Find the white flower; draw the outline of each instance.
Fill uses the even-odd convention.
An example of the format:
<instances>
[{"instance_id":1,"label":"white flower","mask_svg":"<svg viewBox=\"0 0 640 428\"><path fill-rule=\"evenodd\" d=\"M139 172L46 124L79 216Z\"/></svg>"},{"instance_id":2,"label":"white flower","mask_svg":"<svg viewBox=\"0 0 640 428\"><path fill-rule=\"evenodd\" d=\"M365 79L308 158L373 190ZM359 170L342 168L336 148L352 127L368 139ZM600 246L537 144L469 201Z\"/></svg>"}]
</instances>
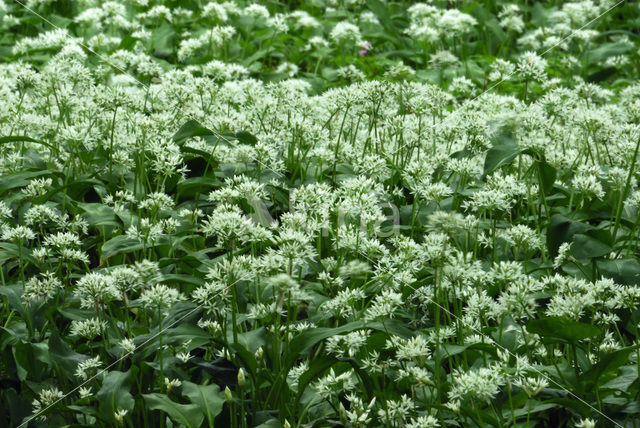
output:
<instances>
[{"instance_id":1,"label":"white flower","mask_svg":"<svg viewBox=\"0 0 640 428\"><path fill-rule=\"evenodd\" d=\"M124 418L128 412L128 410L124 409L120 409L115 412L114 413L114 417L119 424L123 424L124 422Z\"/></svg>"},{"instance_id":2,"label":"white flower","mask_svg":"<svg viewBox=\"0 0 640 428\"><path fill-rule=\"evenodd\" d=\"M575 425L576 428L595 428L597 423L593 420L589 418L584 418L586 419L582 419L578 422Z\"/></svg>"},{"instance_id":3,"label":"white flower","mask_svg":"<svg viewBox=\"0 0 640 428\"><path fill-rule=\"evenodd\" d=\"M14 227L4 227L1 229L2 231L1 239L5 241L22 242L29 240L35 239L35 234L30 228L23 226L19 225Z\"/></svg>"},{"instance_id":4,"label":"white flower","mask_svg":"<svg viewBox=\"0 0 640 428\"><path fill-rule=\"evenodd\" d=\"M546 78L546 74L545 69L547 65L547 61L533 52L528 51L523 54L517 66L519 75L525 80L531 80L541 82Z\"/></svg>"},{"instance_id":5,"label":"white flower","mask_svg":"<svg viewBox=\"0 0 640 428\"><path fill-rule=\"evenodd\" d=\"M140 301L144 307L152 310L160 308L169 308L177 302L185 299L184 295L178 291L163 284L157 284L142 292L140 297Z\"/></svg>"},{"instance_id":6,"label":"white flower","mask_svg":"<svg viewBox=\"0 0 640 428\"><path fill-rule=\"evenodd\" d=\"M84 361L79 363L76 370L75 375L83 380L87 380L90 376L88 372L89 372L100 367L102 363L99 356L93 357L95 358L90 358Z\"/></svg>"},{"instance_id":7,"label":"white flower","mask_svg":"<svg viewBox=\"0 0 640 428\"><path fill-rule=\"evenodd\" d=\"M38 398L32 402L33 408L32 414L36 415L48 408L54 405L62 399L64 395L58 388L54 387L48 389L44 389L39 393ZM43 414L37 418L43 421L46 420L46 416Z\"/></svg>"},{"instance_id":8,"label":"white flower","mask_svg":"<svg viewBox=\"0 0 640 428\"><path fill-rule=\"evenodd\" d=\"M101 320L97 318L93 318L86 320L73 320L71 323L71 334L73 335L80 336L86 339L91 340L102 334L105 330L107 326L107 322Z\"/></svg>"},{"instance_id":9,"label":"white flower","mask_svg":"<svg viewBox=\"0 0 640 428\"><path fill-rule=\"evenodd\" d=\"M93 272L85 275L78 281L74 294L80 298L82 308L95 308L102 307L111 301L119 298L119 294L114 285L111 277L98 272Z\"/></svg>"},{"instance_id":10,"label":"white flower","mask_svg":"<svg viewBox=\"0 0 640 428\"><path fill-rule=\"evenodd\" d=\"M357 25L347 22L338 22L331 31L329 37L335 44L340 45L347 43L351 43L356 45L361 44L362 40L359 27Z\"/></svg>"}]
</instances>

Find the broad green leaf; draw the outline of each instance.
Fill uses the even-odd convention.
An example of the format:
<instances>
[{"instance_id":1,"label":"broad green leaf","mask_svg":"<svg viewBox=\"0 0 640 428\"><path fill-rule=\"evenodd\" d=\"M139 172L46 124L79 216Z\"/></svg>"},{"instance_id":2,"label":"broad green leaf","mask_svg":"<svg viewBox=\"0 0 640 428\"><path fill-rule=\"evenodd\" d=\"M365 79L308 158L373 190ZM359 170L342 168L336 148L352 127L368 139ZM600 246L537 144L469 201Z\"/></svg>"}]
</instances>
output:
<instances>
[{"instance_id":1,"label":"broad green leaf","mask_svg":"<svg viewBox=\"0 0 640 428\"><path fill-rule=\"evenodd\" d=\"M549 251L552 257L556 257L558 253L558 249L563 242L571 242L572 237L577 233L583 233L593 229L591 225L577 221L574 221L560 214L554 214L551 218L547 228L546 239Z\"/></svg>"},{"instance_id":2,"label":"broad green leaf","mask_svg":"<svg viewBox=\"0 0 640 428\"><path fill-rule=\"evenodd\" d=\"M13 243L5 242L0 242L0 261L2 261L21 258L23 260L23 264L26 261L34 265L38 264L36 260L32 257L32 250L28 248L23 245L21 248L17 245Z\"/></svg>"},{"instance_id":3,"label":"broad green leaf","mask_svg":"<svg viewBox=\"0 0 640 428\"><path fill-rule=\"evenodd\" d=\"M180 196L192 196L198 193L206 193L210 192L212 188L219 188L223 183L218 179L207 177L192 177L178 182L177 189L177 194ZM208 158L211 154L204 154L203 157Z\"/></svg>"},{"instance_id":4,"label":"broad green leaf","mask_svg":"<svg viewBox=\"0 0 640 428\"><path fill-rule=\"evenodd\" d=\"M606 354L601 358L599 362L595 365L587 372L582 375L582 379L588 382L592 382L597 383L600 377L608 373L615 373L619 367L625 365L629 360L630 353L635 350L635 347L629 347L620 349L612 353Z\"/></svg>"},{"instance_id":5,"label":"broad green leaf","mask_svg":"<svg viewBox=\"0 0 640 428\"><path fill-rule=\"evenodd\" d=\"M621 55L632 49L632 45L630 43L622 42L616 42L612 43L607 43L598 45L597 47L586 52L584 55L590 64L594 64L599 62L607 58L614 56Z\"/></svg>"},{"instance_id":6,"label":"broad green leaf","mask_svg":"<svg viewBox=\"0 0 640 428\"><path fill-rule=\"evenodd\" d=\"M7 299L10 307L14 310L19 313L23 320L27 320L27 313L22 301L21 297L22 293L22 286L18 285L9 285L5 286L0 286L0 295L4 295ZM0 302L2 301L0 298Z\"/></svg>"},{"instance_id":7,"label":"broad green leaf","mask_svg":"<svg viewBox=\"0 0 640 428\"><path fill-rule=\"evenodd\" d=\"M170 416L172 420L185 426L188 428L199 428L204 420L204 414L199 405L195 404L182 404L172 401L167 395L158 393L152 393L150 394L143 394L144 399L150 409L157 410L164 412Z\"/></svg>"},{"instance_id":8,"label":"broad green leaf","mask_svg":"<svg viewBox=\"0 0 640 428\"><path fill-rule=\"evenodd\" d=\"M583 323L559 317L546 317L538 319L534 319L527 324L527 330L532 333L538 334L543 340L548 338L559 339L571 343L575 343L581 340L598 336L602 334L602 330L595 325Z\"/></svg>"},{"instance_id":9,"label":"broad green leaf","mask_svg":"<svg viewBox=\"0 0 640 428\"><path fill-rule=\"evenodd\" d=\"M68 379L73 380L78 380L75 377L75 371L79 363L83 362L89 358L88 356L81 354L75 352L71 347L61 340L60 336L57 330L54 330L49 339L48 344L48 348L51 361L61 367L63 372Z\"/></svg>"},{"instance_id":10,"label":"broad green leaf","mask_svg":"<svg viewBox=\"0 0 640 428\"><path fill-rule=\"evenodd\" d=\"M390 17L389 9L382 1L378 0L367 0L366 5L378 18L387 31L392 35L397 36L397 32L396 27L394 23Z\"/></svg>"},{"instance_id":11,"label":"broad green leaf","mask_svg":"<svg viewBox=\"0 0 640 428\"><path fill-rule=\"evenodd\" d=\"M187 396L193 404L198 405L205 416L210 427L214 427L214 422L216 417L222 410L225 400L224 396L219 387L215 384L209 385L198 385L188 381L184 381L182 387L183 395Z\"/></svg>"},{"instance_id":12,"label":"broad green leaf","mask_svg":"<svg viewBox=\"0 0 640 428\"><path fill-rule=\"evenodd\" d=\"M545 195L549 194L553 190L553 186L555 182L557 173L556 169L545 161L536 160L538 170L542 184L542 188Z\"/></svg>"},{"instance_id":13,"label":"broad green leaf","mask_svg":"<svg viewBox=\"0 0 640 428\"><path fill-rule=\"evenodd\" d=\"M524 406L513 411L513 414L516 418L533 414L548 410L552 408L558 407L558 404L549 402L545 403L540 402L535 400L528 400ZM508 418L512 415L511 410L507 408L502 411L504 417Z\"/></svg>"},{"instance_id":14,"label":"broad green leaf","mask_svg":"<svg viewBox=\"0 0 640 428\"><path fill-rule=\"evenodd\" d=\"M592 237L585 234L578 233L573 236L573 241L571 247L571 253L576 259L597 258L610 254L613 250L610 246Z\"/></svg>"},{"instance_id":15,"label":"broad green leaf","mask_svg":"<svg viewBox=\"0 0 640 428\"><path fill-rule=\"evenodd\" d=\"M633 258L627 259L605 259L597 260L596 264L600 274L604 277L611 278L617 283L625 285L640 285L640 264L637 259Z\"/></svg>"},{"instance_id":16,"label":"broad green leaf","mask_svg":"<svg viewBox=\"0 0 640 428\"><path fill-rule=\"evenodd\" d=\"M292 339L290 349L295 350L297 354L291 353L288 357L290 362L303 355L312 347L321 341L332 336L351 332L360 329L368 328L392 334L396 334L402 337L409 337L411 332L399 323L391 321L367 323L361 320L352 322L336 328L313 328L305 331Z\"/></svg>"},{"instance_id":17,"label":"broad green leaf","mask_svg":"<svg viewBox=\"0 0 640 428\"><path fill-rule=\"evenodd\" d=\"M37 343L21 342L14 345L11 349L16 365L18 377L21 381L30 380L39 381L49 369L51 365L51 361L48 350L48 345L45 343Z\"/></svg>"},{"instance_id":18,"label":"broad green leaf","mask_svg":"<svg viewBox=\"0 0 640 428\"><path fill-rule=\"evenodd\" d=\"M11 142L30 142L40 144L49 148L50 149L55 151L57 149L49 143L31 138L27 136L5 136L0 138L0 144L3 144Z\"/></svg>"},{"instance_id":19,"label":"broad green leaf","mask_svg":"<svg viewBox=\"0 0 640 428\"><path fill-rule=\"evenodd\" d=\"M620 367L620 374L604 384L600 386L600 388L607 389L611 389L618 390L626 393L630 386L636 382L638 378L637 366L635 364L631 366L624 366Z\"/></svg>"},{"instance_id":20,"label":"broad green leaf","mask_svg":"<svg viewBox=\"0 0 640 428\"><path fill-rule=\"evenodd\" d=\"M130 392L133 384L133 379L131 370L124 372L114 370L108 372L105 376L103 380L101 389L97 393L97 397L101 414L108 420L112 420L115 412L122 409L132 412L136 402Z\"/></svg>"},{"instance_id":21,"label":"broad green leaf","mask_svg":"<svg viewBox=\"0 0 640 428\"><path fill-rule=\"evenodd\" d=\"M51 175L51 171L47 170L41 170L37 171L27 171L15 173L0 175L0 194L7 190L23 187L28 185L31 180L44 176Z\"/></svg>"},{"instance_id":22,"label":"broad green leaf","mask_svg":"<svg viewBox=\"0 0 640 428\"><path fill-rule=\"evenodd\" d=\"M311 328L294 337L290 344L289 349L295 350L295 353L290 353L288 357L289 364L293 362L311 348L321 341L332 336L350 332L366 327L364 321L355 321L342 326L334 328Z\"/></svg>"},{"instance_id":23,"label":"broad green leaf","mask_svg":"<svg viewBox=\"0 0 640 428\"><path fill-rule=\"evenodd\" d=\"M237 376L238 370L232 363L227 360L222 358L212 361L206 361L201 358L193 356L189 361L189 363L201 368L211 376L211 381L218 384L227 385L234 384L237 380Z\"/></svg>"},{"instance_id":24,"label":"broad green leaf","mask_svg":"<svg viewBox=\"0 0 640 428\"><path fill-rule=\"evenodd\" d=\"M521 149L514 140L511 134L504 134L496 138L497 140L496 144L488 150L485 159L484 170L483 175L485 176L505 165L509 164L521 153Z\"/></svg>"},{"instance_id":25,"label":"broad green leaf","mask_svg":"<svg viewBox=\"0 0 640 428\"><path fill-rule=\"evenodd\" d=\"M204 140L210 141L211 137L215 137L214 141L218 140L217 136L218 134L211 130L201 125L198 121L194 120L189 120L174 134L172 138L176 144L181 145L188 139L194 137L198 136L203 137L209 137Z\"/></svg>"},{"instance_id":26,"label":"broad green leaf","mask_svg":"<svg viewBox=\"0 0 640 428\"><path fill-rule=\"evenodd\" d=\"M172 52L173 48L175 44L174 39L176 35L175 31L173 26L165 22L162 25L154 30L151 37L153 49L160 52L166 52L164 51Z\"/></svg>"},{"instance_id":27,"label":"broad green leaf","mask_svg":"<svg viewBox=\"0 0 640 428\"><path fill-rule=\"evenodd\" d=\"M277 419L271 419L255 427L256 428L282 428L283 426L282 422L281 422Z\"/></svg>"},{"instance_id":28,"label":"broad green leaf","mask_svg":"<svg viewBox=\"0 0 640 428\"><path fill-rule=\"evenodd\" d=\"M108 241L104 243L102 247L101 254L101 260L103 261L112 256L117 254L124 253L128 253L142 249L143 245L138 239L134 238L124 235L119 235L112 238Z\"/></svg>"},{"instance_id":29,"label":"broad green leaf","mask_svg":"<svg viewBox=\"0 0 640 428\"><path fill-rule=\"evenodd\" d=\"M83 217L86 219L90 226L107 226L122 227L122 224L118 220L113 209L106 205L99 203L83 203L81 202L77 204L84 212Z\"/></svg>"},{"instance_id":30,"label":"broad green leaf","mask_svg":"<svg viewBox=\"0 0 640 428\"><path fill-rule=\"evenodd\" d=\"M191 339L190 346L195 347L211 343L212 339L210 335L199 327L185 323L180 323L180 324L163 332L163 342L166 344L182 345ZM174 319L169 318L169 322L174 321Z\"/></svg>"},{"instance_id":31,"label":"broad green leaf","mask_svg":"<svg viewBox=\"0 0 640 428\"><path fill-rule=\"evenodd\" d=\"M238 141L244 144L251 145L255 145L257 142L257 138L253 135L250 133L246 131L240 131L235 134L235 136Z\"/></svg>"},{"instance_id":32,"label":"broad green leaf","mask_svg":"<svg viewBox=\"0 0 640 428\"><path fill-rule=\"evenodd\" d=\"M309 383L316 379L326 370L337 363L339 361L337 359L331 356L322 356L312 360L308 370L303 373L298 379L297 392L300 397Z\"/></svg>"}]
</instances>

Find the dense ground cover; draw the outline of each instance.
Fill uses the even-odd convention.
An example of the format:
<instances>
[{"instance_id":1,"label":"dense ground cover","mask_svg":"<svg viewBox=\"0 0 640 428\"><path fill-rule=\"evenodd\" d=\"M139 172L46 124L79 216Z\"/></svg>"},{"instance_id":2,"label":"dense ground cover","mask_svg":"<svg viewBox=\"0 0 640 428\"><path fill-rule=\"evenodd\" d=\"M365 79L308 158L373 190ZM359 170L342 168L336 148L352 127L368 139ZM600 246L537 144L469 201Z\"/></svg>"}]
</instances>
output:
<instances>
[{"instance_id":1,"label":"dense ground cover","mask_svg":"<svg viewBox=\"0 0 640 428\"><path fill-rule=\"evenodd\" d=\"M427 3L317 0L306 2L75 1L0 1L0 426L316 426L387 427L482 426L638 426L640 382L639 146L640 142L639 3L610 1L552 2L438 1Z\"/></svg>"}]
</instances>

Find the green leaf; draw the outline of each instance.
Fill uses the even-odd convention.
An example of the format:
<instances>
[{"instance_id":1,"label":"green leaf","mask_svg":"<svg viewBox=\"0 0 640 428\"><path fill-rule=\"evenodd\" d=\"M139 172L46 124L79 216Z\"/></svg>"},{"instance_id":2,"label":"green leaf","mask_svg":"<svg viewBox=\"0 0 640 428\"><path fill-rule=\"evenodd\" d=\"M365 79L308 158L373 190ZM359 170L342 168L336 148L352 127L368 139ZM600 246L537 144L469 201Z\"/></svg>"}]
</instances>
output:
<instances>
[{"instance_id":1,"label":"green leaf","mask_svg":"<svg viewBox=\"0 0 640 428\"><path fill-rule=\"evenodd\" d=\"M299 378L297 387L298 397L300 397L309 383L318 378L318 376L333 365L339 362L335 357L329 356L322 356L312 360L308 370L303 373Z\"/></svg>"},{"instance_id":2,"label":"green leaf","mask_svg":"<svg viewBox=\"0 0 640 428\"><path fill-rule=\"evenodd\" d=\"M0 138L0 144L4 144L10 142L30 142L40 144L47 147L52 150L57 151L55 147L49 143L31 138L27 136L5 136Z\"/></svg>"},{"instance_id":3,"label":"green leaf","mask_svg":"<svg viewBox=\"0 0 640 428\"><path fill-rule=\"evenodd\" d=\"M104 243L102 247L101 254L101 261L104 262L108 258L114 255L121 253L128 253L142 249L143 245L138 239L134 238L124 235L119 235L115 237Z\"/></svg>"},{"instance_id":4,"label":"green leaf","mask_svg":"<svg viewBox=\"0 0 640 428\"><path fill-rule=\"evenodd\" d=\"M110 207L101 203L84 203L80 202L76 205L84 211L83 217L86 219L90 226L107 226L122 227L122 223L118 221L113 208Z\"/></svg>"},{"instance_id":5,"label":"green leaf","mask_svg":"<svg viewBox=\"0 0 640 428\"><path fill-rule=\"evenodd\" d=\"M510 133L504 134L497 137L497 143L487 151L485 160L483 177L486 176L500 167L510 164L521 152L520 148L516 143Z\"/></svg>"},{"instance_id":6,"label":"green leaf","mask_svg":"<svg viewBox=\"0 0 640 428\"><path fill-rule=\"evenodd\" d=\"M71 347L61 340L60 336L57 330L54 330L49 338L48 345L49 354L52 362L60 367L65 375L68 379L74 379L75 375L74 374L78 364L88 359L89 357L75 352Z\"/></svg>"},{"instance_id":7,"label":"green leaf","mask_svg":"<svg viewBox=\"0 0 640 428\"><path fill-rule=\"evenodd\" d=\"M602 333L601 329L593 325L579 322L559 317L544 317L546 318L534 319L527 324L527 331L538 334L543 339L549 338L558 339L571 343L576 343L577 341L598 336Z\"/></svg>"},{"instance_id":8,"label":"green leaf","mask_svg":"<svg viewBox=\"0 0 640 428\"><path fill-rule=\"evenodd\" d=\"M549 194L553 190L553 186L555 182L557 173L555 168L545 161L536 161L542 184L542 188L545 195Z\"/></svg>"},{"instance_id":9,"label":"green leaf","mask_svg":"<svg viewBox=\"0 0 640 428\"><path fill-rule=\"evenodd\" d=\"M283 425L279 420L274 418L267 421L255 427L256 428L281 428L284 426Z\"/></svg>"},{"instance_id":10,"label":"green leaf","mask_svg":"<svg viewBox=\"0 0 640 428\"><path fill-rule=\"evenodd\" d=\"M611 278L617 283L625 285L640 285L640 264L637 259L634 258L630 259L612 259L614 260L605 259L597 260L596 263L598 270L603 277Z\"/></svg>"},{"instance_id":11,"label":"green leaf","mask_svg":"<svg viewBox=\"0 0 640 428\"><path fill-rule=\"evenodd\" d=\"M629 355L636 347L628 347L626 348L620 349L612 353L606 354L601 358L599 362L588 371L582 375L582 379L587 382L593 382L597 384L599 378L608 373L615 373L619 367L627 363L629 359Z\"/></svg>"},{"instance_id":12,"label":"green leaf","mask_svg":"<svg viewBox=\"0 0 640 428\"><path fill-rule=\"evenodd\" d=\"M549 251L552 257L556 257L557 256L560 245L565 242L570 242L572 237L577 233L583 233L593 229L591 225L572 220L560 214L556 214L551 217L547 230L546 238Z\"/></svg>"},{"instance_id":13,"label":"green leaf","mask_svg":"<svg viewBox=\"0 0 640 428\"><path fill-rule=\"evenodd\" d=\"M306 330L292 339L289 349L296 350L288 355L290 364L301 355L302 355L312 347L321 341L332 336L351 332L355 330L365 328L365 323L362 321L355 321L336 328L313 328Z\"/></svg>"},{"instance_id":14,"label":"green leaf","mask_svg":"<svg viewBox=\"0 0 640 428\"><path fill-rule=\"evenodd\" d=\"M217 141L218 139L218 134L211 130L205 127L195 120L189 120L174 134L172 138L174 142L180 146L184 144L187 139L198 136L203 137L209 137L204 139L209 141L211 137L215 137L214 140Z\"/></svg>"},{"instance_id":15,"label":"green leaf","mask_svg":"<svg viewBox=\"0 0 640 428\"><path fill-rule=\"evenodd\" d=\"M0 295L4 295L7 299L10 307L14 310L19 313L21 317L25 320L27 319L27 313L22 301L21 297L22 293L22 287L19 285L9 285L7 286L0 286ZM1 257L0 261L2 261Z\"/></svg>"},{"instance_id":16,"label":"green leaf","mask_svg":"<svg viewBox=\"0 0 640 428\"><path fill-rule=\"evenodd\" d=\"M257 138L253 135L250 133L246 131L240 131L235 134L235 135L238 141L244 144L251 145L255 145L257 142Z\"/></svg>"},{"instance_id":17,"label":"green leaf","mask_svg":"<svg viewBox=\"0 0 640 428\"><path fill-rule=\"evenodd\" d=\"M390 13L388 8L382 1L378 0L367 0L366 4L369 9L373 12L380 21L387 31L397 37L397 31L395 26L393 22L390 17Z\"/></svg>"},{"instance_id":18,"label":"green leaf","mask_svg":"<svg viewBox=\"0 0 640 428\"><path fill-rule=\"evenodd\" d=\"M180 404L173 401L165 394L155 393L143 394L143 397L150 409L162 411L166 413L176 422L184 425L189 428L199 428L204 420L204 414L197 404Z\"/></svg>"},{"instance_id":19,"label":"green leaf","mask_svg":"<svg viewBox=\"0 0 640 428\"><path fill-rule=\"evenodd\" d=\"M108 420L112 420L115 412L122 409L132 412L136 402L130 392L133 384L132 374L131 370L124 372L114 370L107 373L104 378L101 389L97 392L97 397L101 414Z\"/></svg>"},{"instance_id":20,"label":"green leaf","mask_svg":"<svg viewBox=\"0 0 640 428\"><path fill-rule=\"evenodd\" d=\"M634 364L633 366L622 366L620 369L620 373L612 379L599 387L605 389L612 389L624 392L626 392L632 384L636 383L638 377L638 373L637 368Z\"/></svg>"},{"instance_id":21,"label":"green leaf","mask_svg":"<svg viewBox=\"0 0 640 428\"><path fill-rule=\"evenodd\" d=\"M37 178L48 175L51 175L51 171L45 170L40 170L38 171L25 171L17 173L8 174L4 175L0 175L0 193L12 189L27 186L31 180Z\"/></svg>"},{"instance_id":22,"label":"green leaf","mask_svg":"<svg viewBox=\"0 0 640 428\"><path fill-rule=\"evenodd\" d=\"M173 328L166 330L163 334L163 342L168 345L170 344L177 345L183 344L191 340L190 346L196 347L211 343L212 339L210 335L199 327L185 323L181 323ZM189 312L194 308L188 307ZM193 315L198 315L195 311Z\"/></svg>"},{"instance_id":23,"label":"green leaf","mask_svg":"<svg viewBox=\"0 0 640 428\"><path fill-rule=\"evenodd\" d=\"M24 247L23 245L21 249L18 245L12 243L4 242L0 242L0 261L2 261L21 258L23 261L27 261L32 264L37 266L38 265L37 261L33 258L32 254L32 250Z\"/></svg>"},{"instance_id":24,"label":"green leaf","mask_svg":"<svg viewBox=\"0 0 640 428\"><path fill-rule=\"evenodd\" d=\"M590 50L585 53L588 63L593 64L597 63L607 58L614 56L621 55L632 49L632 45L628 43L624 42L616 42L612 43L599 44L596 48Z\"/></svg>"},{"instance_id":25,"label":"green leaf","mask_svg":"<svg viewBox=\"0 0 640 428\"><path fill-rule=\"evenodd\" d=\"M211 190L211 188L216 188L221 186L222 182L218 179L207 177L192 177L181 181L177 184L177 192L178 196L192 196L198 193L207 192ZM204 154L203 157L205 158L209 158L211 154Z\"/></svg>"},{"instance_id":26,"label":"green leaf","mask_svg":"<svg viewBox=\"0 0 640 428\"><path fill-rule=\"evenodd\" d=\"M518 409L515 409L512 414L510 409L506 409L502 411L504 417L507 418L513 414L516 418L544 411L553 408L558 407L558 403L542 403L535 400L528 400L526 404L522 407Z\"/></svg>"},{"instance_id":27,"label":"green leaf","mask_svg":"<svg viewBox=\"0 0 640 428\"><path fill-rule=\"evenodd\" d=\"M175 45L174 39L176 34L173 26L165 22L161 26L157 28L153 31L151 39L154 50L163 52L165 51L172 52Z\"/></svg>"},{"instance_id":28,"label":"green leaf","mask_svg":"<svg viewBox=\"0 0 640 428\"><path fill-rule=\"evenodd\" d=\"M48 350L48 345L45 343L37 343L21 342L14 345L11 349L13 353L14 359L16 365L18 377L21 381L30 380L40 380L49 369L51 362Z\"/></svg>"},{"instance_id":29,"label":"green leaf","mask_svg":"<svg viewBox=\"0 0 640 428\"><path fill-rule=\"evenodd\" d=\"M219 387L215 384L209 385L198 385L188 381L184 381L182 387L183 395L187 396L193 404L198 405L208 421L209 427L213 427L215 418L222 410L225 400L224 396Z\"/></svg>"},{"instance_id":30,"label":"green leaf","mask_svg":"<svg viewBox=\"0 0 640 428\"><path fill-rule=\"evenodd\" d=\"M571 248L572 255L577 259L598 258L610 254L613 250L610 246L592 237L585 234L578 233L573 236L573 242Z\"/></svg>"}]
</instances>

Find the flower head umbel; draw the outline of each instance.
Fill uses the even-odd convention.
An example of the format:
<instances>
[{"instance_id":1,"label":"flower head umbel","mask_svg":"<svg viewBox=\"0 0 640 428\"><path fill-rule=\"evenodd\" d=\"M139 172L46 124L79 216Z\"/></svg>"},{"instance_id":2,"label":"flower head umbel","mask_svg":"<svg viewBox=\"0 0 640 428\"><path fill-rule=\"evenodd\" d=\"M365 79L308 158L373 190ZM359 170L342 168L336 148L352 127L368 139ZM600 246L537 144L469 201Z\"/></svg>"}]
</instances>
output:
<instances>
[{"instance_id":1,"label":"flower head umbel","mask_svg":"<svg viewBox=\"0 0 640 428\"><path fill-rule=\"evenodd\" d=\"M185 299L184 295L178 291L163 284L156 284L142 293L140 299L143 306L148 309L169 309L177 302Z\"/></svg>"},{"instance_id":2,"label":"flower head umbel","mask_svg":"<svg viewBox=\"0 0 640 428\"><path fill-rule=\"evenodd\" d=\"M57 403L64 398L64 394L57 387L53 387L49 389L44 389L39 393L38 398L32 402L33 408L32 415L38 415L38 419L43 421L46 420L46 416L40 413L44 413L47 409L53 406Z\"/></svg>"}]
</instances>

